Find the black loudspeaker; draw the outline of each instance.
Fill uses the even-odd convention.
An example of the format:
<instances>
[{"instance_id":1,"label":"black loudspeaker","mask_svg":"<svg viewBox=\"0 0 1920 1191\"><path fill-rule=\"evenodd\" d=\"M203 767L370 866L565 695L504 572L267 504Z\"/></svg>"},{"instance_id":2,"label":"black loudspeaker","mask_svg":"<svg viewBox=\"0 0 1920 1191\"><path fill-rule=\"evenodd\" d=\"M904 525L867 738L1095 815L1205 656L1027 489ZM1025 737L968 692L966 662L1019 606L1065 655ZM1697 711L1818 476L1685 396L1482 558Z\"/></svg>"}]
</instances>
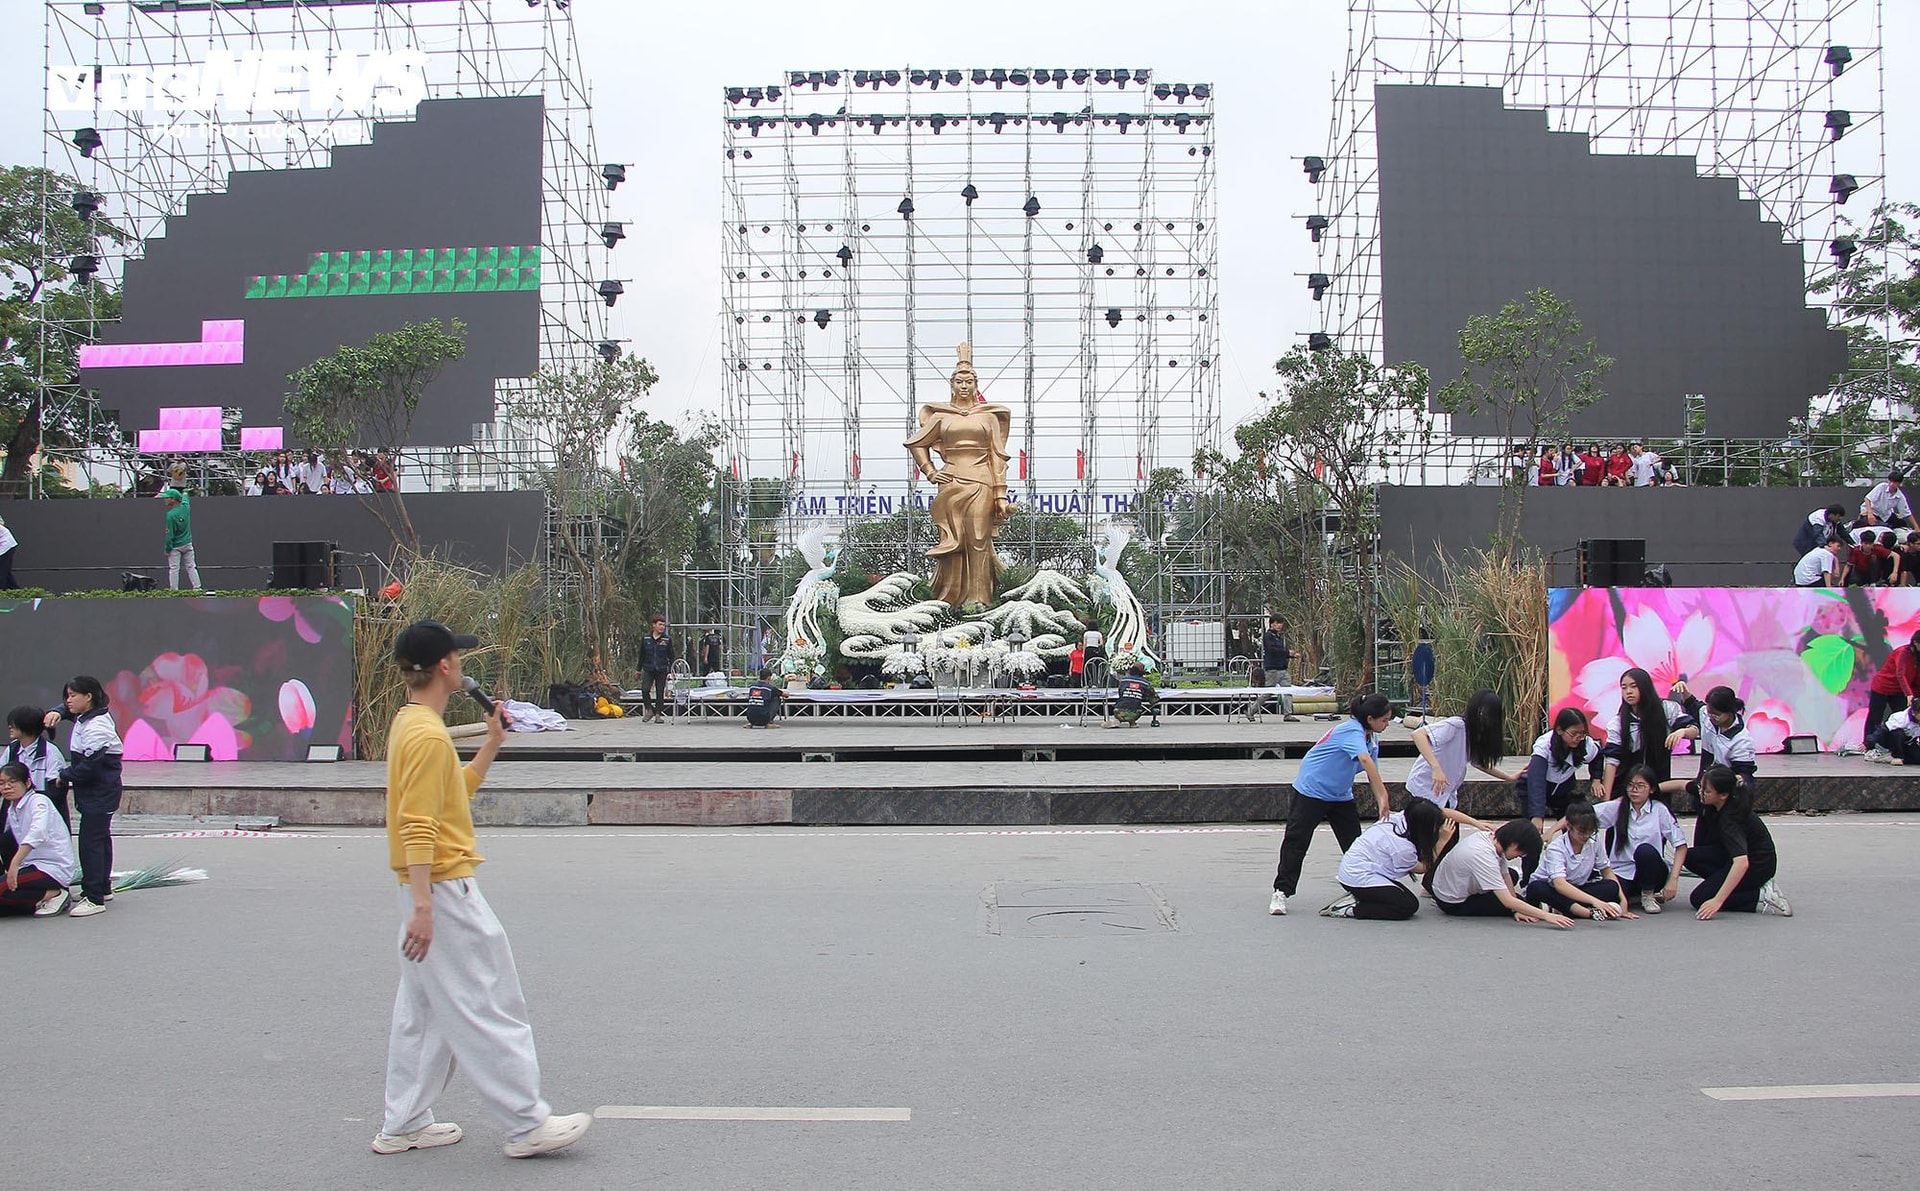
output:
<instances>
[{"instance_id":1,"label":"black loudspeaker","mask_svg":"<svg viewBox=\"0 0 1920 1191\"><path fill-rule=\"evenodd\" d=\"M1646 543L1644 539L1582 539L1578 545L1578 553L1581 585L1596 587L1623 587L1644 585L1646 569Z\"/></svg>"},{"instance_id":2,"label":"black loudspeaker","mask_svg":"<svg viewBox=\"0 0 1920 1191\"><path fill-rule=\"evenodd\" d=\"M270 587L277 589L331 589L334 585L334 556L337 548L331 542L274 542L272 548L272 573Z\"/></svg>"}]
</instances>

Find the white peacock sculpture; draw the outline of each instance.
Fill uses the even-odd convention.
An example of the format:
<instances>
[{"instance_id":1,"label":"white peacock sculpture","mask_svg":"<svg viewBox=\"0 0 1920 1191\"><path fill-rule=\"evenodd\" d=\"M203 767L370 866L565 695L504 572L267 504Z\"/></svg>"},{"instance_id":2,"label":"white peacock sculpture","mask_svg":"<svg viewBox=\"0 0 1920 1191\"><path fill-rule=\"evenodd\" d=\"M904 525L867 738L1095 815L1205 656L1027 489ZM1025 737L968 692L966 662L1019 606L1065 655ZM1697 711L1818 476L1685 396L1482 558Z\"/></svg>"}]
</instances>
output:
<instances>
[{"instance_id":1,"label":"white peacock sculpture","mask_svg":"<svg viewBox=\"0 0 1920 1191\"><path fill-rule=\"evenodd\" d=\"M1143 607L1118 568L1122 554L1130 539L1130 533L1124 526L1109 521L1105 526L1105 544L1096 548L1095 572L1104 583L1093 592L1095 600L1112 605L1114 615L1106 643L1108 654L1116 657L1122 653L1132 653L1147 670L1157 670L1160 662L1147 646L1147 621Z\"/></svg>"}]
</instances>

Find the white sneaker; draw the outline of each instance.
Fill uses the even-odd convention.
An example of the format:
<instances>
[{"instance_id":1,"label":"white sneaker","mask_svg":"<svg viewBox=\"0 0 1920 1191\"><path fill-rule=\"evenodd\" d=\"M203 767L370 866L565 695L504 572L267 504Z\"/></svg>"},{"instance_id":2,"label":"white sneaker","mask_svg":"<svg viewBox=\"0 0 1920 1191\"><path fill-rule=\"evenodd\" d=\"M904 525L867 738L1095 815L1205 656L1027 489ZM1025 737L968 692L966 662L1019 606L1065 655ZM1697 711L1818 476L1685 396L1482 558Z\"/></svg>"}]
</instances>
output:
<instances>
[{"instance_id":1,"label":"white sneaker","mask_svg":"<svg viewBox=\"0 0 1920 1191\"><path fill-rule=\"evenodd\" d=\"M1283 892L1275 890L1272 895L1269 907L1269 914L1278 916L1287 914L1287 895Z\"/></svg>"},{"instance_id":2,"label":"white sneaker","mask_svg":"<svg viewBox=\"0 0 1920 1191\"><path fill-rule=\"evenodd\" d=\"M104 913L107 907L103 902L94 902L83 897L76 900L67 916L74 917L85 917Z\"/></svg>"},{"instance_id":3,"label":"white sneaker","mask_svg":"<svg viewBox=\"0 0 1920 1191\"><path fill-rule=\"evenodd\" d=\"M1324 907L1319 912L1320 916L1331 918L1355 918L1356 898L1350 894L1344 894Z\"/></svg>"},{"instance_id":4,"label":"white sneaker","mask_svg":"<svg viewBox=\"0 0 1920 1191\"><path fill-rule=\"evenodd\" d=\"M1892 764L1894 759L1890 751L1884 747L1877 746L1864 753L1864 759L1869 762L1881 764Z\"/></svg>"},{"instance_id":5,"label":"white sneaker","mask_svg":"<svg viewBox=\"0 0 1920 1191\"><path fill-rule=\"evenodd\" d=\"M414 1149L432 1148L451 1145L461 1141L464 1133L459 1125L451 1122L436 1122L416 1131L399 1135L389 1135L383 1132L377 1133L371 1144L372 1151L379 1154L395 1154Z\"/></svg>"},{"instance_id":6,"label":"white sneaker","mask_svg":"<svg viewBox=\"0 0 1920 1191\"><path fill-rule=\"evenodd\" d=\"M1662 913L1663 907L1658 894L1652 891L1644 891L1640 896L1640 905L1643 913L1651 915Z\"/></svg>"},{"instance_id":7,"label":"white sneaker","mask_svg":"<svg viewBox=\"0 0 1920 1191\"><path fill-rule=\"evenodd\" d=\"M577 1113L564 1116L551 1116L540 1126L519 1140L508 1142L504 1149L505 1156L512 1158L524 1158L558 1151L574 1144L584 1136L593 1120L591 1113Z\"/></svg>"},{"instance_id":8,"label":"white sneaker","mask_svg":"<svg viewBox=\"0 0 1920 1191\"><path fill-rule=\"evenodd\" d=\"M45 897L35 909L35 916L53 916L59 914L68 908L71 897L67 890L61 889Z\"/></svg>"},{"instance_id":9,"label":"white sneaker","mask_svg":"<svg viewBox=\"0 0 1920 1191\"><path fill-rule=\"evenodd\" d=\"M1769 879L1760 889L1758 902L1756 909L1758 913L1790 917L1793 913L1790 903L1778 887L1775 880Z\"/></svg>"}]
</instances>

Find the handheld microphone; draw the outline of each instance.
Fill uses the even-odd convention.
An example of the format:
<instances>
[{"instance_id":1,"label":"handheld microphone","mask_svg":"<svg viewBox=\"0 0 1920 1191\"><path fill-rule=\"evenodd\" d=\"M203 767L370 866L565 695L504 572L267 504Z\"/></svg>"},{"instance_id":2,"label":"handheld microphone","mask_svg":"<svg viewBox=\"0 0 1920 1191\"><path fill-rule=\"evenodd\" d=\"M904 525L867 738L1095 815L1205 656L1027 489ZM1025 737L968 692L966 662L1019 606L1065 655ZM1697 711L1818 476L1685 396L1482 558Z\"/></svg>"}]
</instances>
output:
<instances>
[{"instance_id":1,"label":"handheld microphone","mask_svg":"<svg viewBox=\"0 0 1920 1191\"><path fill-rule=\"evenodd\" d=\"M494 702L483 690L477 680L470 676L463 676L461 683L461 689L479 705L485 715L490 716L494 714L496 706Z\"/></svg>"}]
</instances>

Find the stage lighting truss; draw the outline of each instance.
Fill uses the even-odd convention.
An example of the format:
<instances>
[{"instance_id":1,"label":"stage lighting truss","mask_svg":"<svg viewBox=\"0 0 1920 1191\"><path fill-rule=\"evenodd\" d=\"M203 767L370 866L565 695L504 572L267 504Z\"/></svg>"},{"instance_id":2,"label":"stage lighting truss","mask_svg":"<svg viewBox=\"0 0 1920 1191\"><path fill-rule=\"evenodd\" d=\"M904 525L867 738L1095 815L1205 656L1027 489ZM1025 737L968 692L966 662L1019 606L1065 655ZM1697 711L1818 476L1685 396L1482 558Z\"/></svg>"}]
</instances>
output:
<instances>
[{"instance_id":1,"label":"stage lighting truss","mask_svg":"<svg viewBox=\"0 0 1920 1191\"><path fill-rule=\"evenodd\" d=\"M600 157L571 14L562 2L509 12L493 0L303 0L297 3L102 4L52 0L43 5L46 66L95 65L102 81L123 70L145 80L198 71L211 56L327 53L335 60L412 52L424 57L425 99L541 94L544 100L542 226L547 229L541 280L541 365L585 366L600 360L600 344L616 337L597 283L612 274L610 192L627 170ZM335 147L367 143L375 123L409 120L412 112L340 103L303 105L303 110L161 110L161 106L97 103L82 111L60 110L50 89L44 113L43 165L78 179L83 192L47 194L46 203L72 206L127 233L126 245L98 238L84 254L98 261L98 279L118 284L128 259L195 195L223 191L233 171L325 167ZM408 451L404 470L411 483L433 488L524 488L550 455L541 429L499 419L478 427L473 448ZM90 396L70 384L41 387L42 418L94 432L106 420ZM134 460L131 441L122 453L45 451L54 461L111 480ZM47 327L47 333L97 339L98 313L89 308L75 325Z\"/></svg>"},{"instance_id":2,"label":"stage lighting truss","mask_svg":"<svg viewBox=\"0 0 1920 1191\"><path fill-rule=\"evenodd\" d=\"M916 513L933 489L914 475L903 443L915 430L920 405L945 400L958 342L970 342L986 399L1013 411L1008 477L1015 499L1088 525L1127 510L1157 471L1177 471L1184 499L1203 509L1209 477L1194 474L1195 452L1218 447L1214 95L1208 84L1162 83L1147 69L1008 68L790 71L776 83L725 88L720 96L724 181L722 242L725 426L723 485L740 507L772 497L776 537L789 543L803 525L901 515L921 538L930 532ZM1158 538L1164 520L1181 524L1161 550L1180 579L1166 582L1162 619L1223 615L1217 540L1203 515L1143 519ZM779 614L771 584L757 584L761 567L745 514L732 518L739 572L728 580L738 614L743 625ZM1044 546L1003 532L998 549L1011 560L1035 560Z\"/></svg>"},{"instance_id":3,"label":"stage lighting truss","mask_svg":"<svg viewBox=\"0 0 1920 1191\"><path fill-rule=\"evenodd\" d=\"M1691 155L1703 176L1731 177L1787 239L1802 244L1807 280L1815 288L1854 258L1827 251L1840 237L1858 237L1858 251L1886 265L1886 247L1861 236L1874 208L1885 201L1883 0L1754 0L1737 6L1705 0L1534 0L1523 17L1495 11L1502 6L1435 5L1424 0L1349 0L1346 71L1335 83L1332 127L1325 148L1303 160L1307 178L1293 202L1317 211L1318 271L1331 281L1318 310L1319 332L1345 348L1381 358L1376 157L1373 122L1375 84L1497 86L1510 108L1544 109L1551 129L1588 135L1594 153ZM1437 432L1386 463L1380 478L1398 483L1462 483L1486 467L1504 467L1504 443L1452 437L1439 414ZM1785 445L1776 441L1714 439L1726 458L1765 463ZM1891 387L1891 357L1883 356L1847 383ZM1858 316L1891 338L1898 338L1883 305ZM1809 301L1824 305L1832 295L1815 292Z\"/></svg>"}]
</instances>

